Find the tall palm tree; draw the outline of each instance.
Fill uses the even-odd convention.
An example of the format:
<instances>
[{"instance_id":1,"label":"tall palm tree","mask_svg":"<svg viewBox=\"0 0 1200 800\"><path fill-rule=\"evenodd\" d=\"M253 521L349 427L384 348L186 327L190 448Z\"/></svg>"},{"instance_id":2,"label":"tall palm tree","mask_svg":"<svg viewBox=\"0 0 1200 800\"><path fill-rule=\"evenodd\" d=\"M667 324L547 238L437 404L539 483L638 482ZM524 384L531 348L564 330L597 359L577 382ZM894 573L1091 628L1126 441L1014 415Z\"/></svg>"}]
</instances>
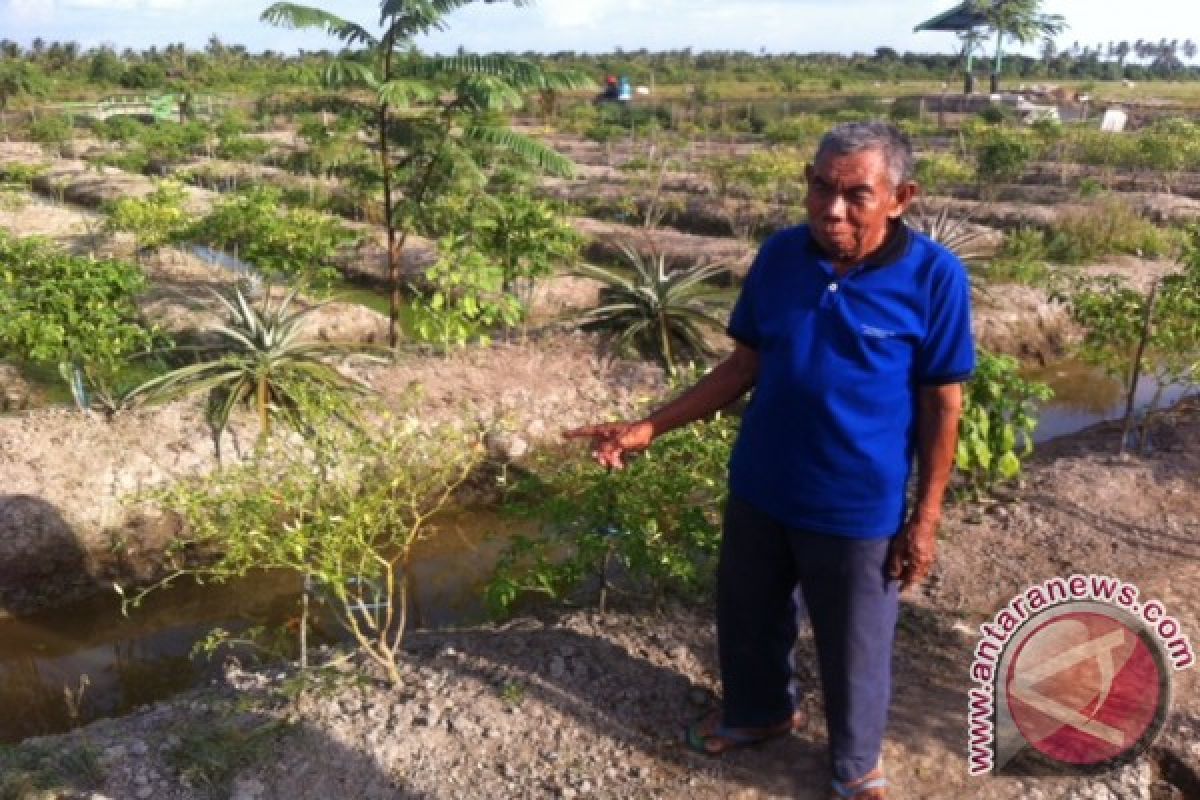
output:
<instances>
[{"instance_id":1,"label":"tall palm tree","mask_svg":"<svg viewBox=\"0 0 1200 800\"><path fill-rule=\"evenodd\" d=\"M971 0L972 8L984 16L988 28L996 34L996 46L991 77L991 92L998 92L1005 38L1023 46L1059 34L1066 26L1063 16L1056 14L1041 13L1042 0Z\"/></svg>"},{"instance_id":2,"label":"tall palm tree","mask_svg":"<svg viewBox=\"0 0 1200 800\"><path fill-rule=\"evenodd\" d=\"M493 121L483 121L486 112L521 106L525 91L582 88L591 81L573 71L548 71L529 60L503 56L424 57L415 52L414 37L447 27L447 16L476 0L381 0L378 32L324 10L288 2L275 3L262 13L263 21L283 27L323 30L357 51L345 51L329 66L324 79L329 86L365 88L372 93L387 241L387 268L389 291L389 345L397 345L403 249L412 227L411 212L435 193L438 179L449 170L479 170L472 146L484 145L507 150L531 165L553 173L570 175L572 164L552 150ZM403 178L406 208L397 205L397 178ZM404 154L393 161L393 149L401 145ZM524 6L528 0L513 0L513 5Z\"/></svg>"}]
</instances>

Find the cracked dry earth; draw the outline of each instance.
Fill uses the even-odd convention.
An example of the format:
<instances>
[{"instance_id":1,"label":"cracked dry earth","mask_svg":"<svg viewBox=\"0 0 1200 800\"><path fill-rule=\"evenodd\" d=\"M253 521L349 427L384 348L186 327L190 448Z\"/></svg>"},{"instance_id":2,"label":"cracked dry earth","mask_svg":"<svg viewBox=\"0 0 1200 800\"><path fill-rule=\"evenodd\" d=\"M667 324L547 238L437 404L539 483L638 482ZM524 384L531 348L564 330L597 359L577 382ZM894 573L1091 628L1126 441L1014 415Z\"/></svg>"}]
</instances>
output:
<instances>
[{"instance_id":1,"label":"cracked dry earth","mask_svg":"<svg viewBox=\"0 0 1200 800\"><path fill-rule=\"evenodd\" d=\"M675 608L654 611L576 612L473 629L413 632L408 639L401 686L388 687L363 663L340 661L301 680L293 667L254 672L228 665L223 682L115 720L101 721L66 735L25 741L22 753L51 760L84 748L98 756L94 787L61 790L48 796L106 798L394 798L828 798L823 726L818 722L796 735L713 760L689 753L679 742L682 725L711 708L717 693L714 632L709 608ZM966 689L975 628L1023 586L1057 575L1094 571L1120 577L1160 600L1197 642L1200 626L1200 404L1192 402L1163 417L1153 432L1154 451L1121 459L1111 456L1116 431L1104 426L1048 446L1038 456L1021 491L981 513L950 512L945 522L940 564L932 583L903 606L896 658L896 688L885 758L896 797L923 800L1125 800L1190 800L1200 796L1200 690L1195 669L1175 674L1173 710L1155 748L1119 770L1091 777L967 777L965 758ZM205 784L196 768L204 739L224 741L242 757L217 785ZM799 675L806 707L820 720L810 640L803 636Z\"/></svg>"}]
</instances>

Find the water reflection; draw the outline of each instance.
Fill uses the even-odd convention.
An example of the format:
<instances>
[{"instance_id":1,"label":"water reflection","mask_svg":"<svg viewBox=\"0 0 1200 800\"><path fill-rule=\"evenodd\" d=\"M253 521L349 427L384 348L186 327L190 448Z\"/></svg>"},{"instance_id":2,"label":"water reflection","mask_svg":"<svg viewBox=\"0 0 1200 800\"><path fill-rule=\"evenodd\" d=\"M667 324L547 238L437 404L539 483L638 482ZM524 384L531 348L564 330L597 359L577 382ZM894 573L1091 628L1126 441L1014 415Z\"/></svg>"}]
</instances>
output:
<instances>
[{"instance_id":1,"label":"water reflection","mask_svg":"<svg viewBox=\"0 0 1200 800\"><path fill-rule=\"evenodd\" d=\"M1068 360L1047 366L1023 371L1024 378L1045 382L1054 389L1055 395L1049 404L1041 410L1034 440L1040 442L1078 432L1099 423L1122 418L1125 412L1126 390L1121 381L1108 376L1100 369L1076 360ZM1143 376L1139 383L1135 404L1135 410L1144 411L1152 400L1159 387L1151 377ZM1187 392L1186 386L1171 386L1164 389L1159 401L1159 407L1166 407L1183 398Z\"/></svg>"},{"instance_id":2,"label":"water reflection","mask_svg":"<svg viewBox=\"0 0 1200 800\"><path fill-rule=\"evenodd\" d=\"M65 607L21 618L0 621L0 709L0 741L14 741L30 736L65 730L74 723L127 712L197 684L213 667L189 655L194 643L218 625L236 629L262 624L278 624L295 614L298 583L293 575L264 574L242 581L203 586L185 582L150 599L127 618L122 616L116 596L104 595Z\"/></svg>"},{"instance_id":3,"label":"water reflection","mask_svg":"<svg viewBox=\"0 0 1200 800\"><path fill-rule=\"evenodd\" d=\"M297 619L302 580L288 573L263 573L243 580L202 586L187 582L149 598L127 618L121 616L117 597L108 595L18 619L0 621L0 743L66 730L76 724L123 713L163 699L215 675L216 666L203 657L191 658L191 648L217 626L236 632L254 626L280 626ZM481 592L504 543L498 533L513 526L493 513L461 512L442 517L437 535L417 545L410 571L410 599L413 627L441 627L477 623L487 618ZM87 684L74 711L67 700L67 690L77 691L85 675ZM313 637L318 642L334 633L329 628Z\"/></svg>"}]
</instances>

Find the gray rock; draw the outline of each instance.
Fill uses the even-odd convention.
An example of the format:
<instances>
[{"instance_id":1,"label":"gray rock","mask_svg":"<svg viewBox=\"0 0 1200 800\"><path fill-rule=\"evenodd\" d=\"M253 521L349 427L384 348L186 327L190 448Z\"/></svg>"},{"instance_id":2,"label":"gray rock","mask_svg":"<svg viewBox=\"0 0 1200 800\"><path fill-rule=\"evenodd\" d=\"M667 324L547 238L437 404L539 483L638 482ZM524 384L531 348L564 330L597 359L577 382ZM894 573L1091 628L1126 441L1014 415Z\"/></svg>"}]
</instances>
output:
<instances>
[{"instance_id":1,"label":"gray rock","mask_svg":"<svg viewBox=\"0 0 1200 800\"><path fill-rule=\"evenodd\" d=\"M561 656L555 656L551 658L548 671L550 676L555 679L560 679L565 675L566 669L566 664L564 660Z\"/></svg>"},{"instance_id":2,"label":"gray rock","mask_svg":"<svg viewBox=\"0 0 1200 800\"><path fill-rule=\"evenodd\" d=\"M264 792L266 787L258 780L251 778L249 779L241 779L235 782L231 796L231 800L257 800Z\"/></svg>"}]
</instances>

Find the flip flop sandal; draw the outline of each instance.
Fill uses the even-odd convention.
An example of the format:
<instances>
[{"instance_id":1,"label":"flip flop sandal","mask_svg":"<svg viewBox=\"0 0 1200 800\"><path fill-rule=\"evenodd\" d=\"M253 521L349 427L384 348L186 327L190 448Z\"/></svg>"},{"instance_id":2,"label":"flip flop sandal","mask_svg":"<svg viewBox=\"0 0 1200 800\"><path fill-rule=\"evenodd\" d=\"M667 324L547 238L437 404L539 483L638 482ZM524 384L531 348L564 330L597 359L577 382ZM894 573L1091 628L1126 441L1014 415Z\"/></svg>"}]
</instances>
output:
<instances>
[{"instance_id":1,"label":"flip flop sandal","mask_svg":"<svg viewBox=\"0 0 1200 800\"><path fill-rule=\"evenodd\" d=\"M881 775L857 783L847 784L834 779L831 784L838 797L847 800L854 800L861 797L866 798L865 793L875 790L882 790L886 793L889 784L885 776ZM872 799L877 795L871 794Z\"/></svg>"},{"instance_id":2,"label":"flip flop sandal","mask_svg":"<svg viewBox=\"0 0 1200 800\"><path fill-rule=\"evenodd\" d=\"M712 726L715 715L710 714L686 726L684 739L688 748L695 752L712 757L718 757L731 750L757 745L803 728L807 720L795 714L787 720L776 725L760 729L745 729L728 727L722 723ZM705 733L705 728L711 728Z\"/></svg>"}]
</instances>

